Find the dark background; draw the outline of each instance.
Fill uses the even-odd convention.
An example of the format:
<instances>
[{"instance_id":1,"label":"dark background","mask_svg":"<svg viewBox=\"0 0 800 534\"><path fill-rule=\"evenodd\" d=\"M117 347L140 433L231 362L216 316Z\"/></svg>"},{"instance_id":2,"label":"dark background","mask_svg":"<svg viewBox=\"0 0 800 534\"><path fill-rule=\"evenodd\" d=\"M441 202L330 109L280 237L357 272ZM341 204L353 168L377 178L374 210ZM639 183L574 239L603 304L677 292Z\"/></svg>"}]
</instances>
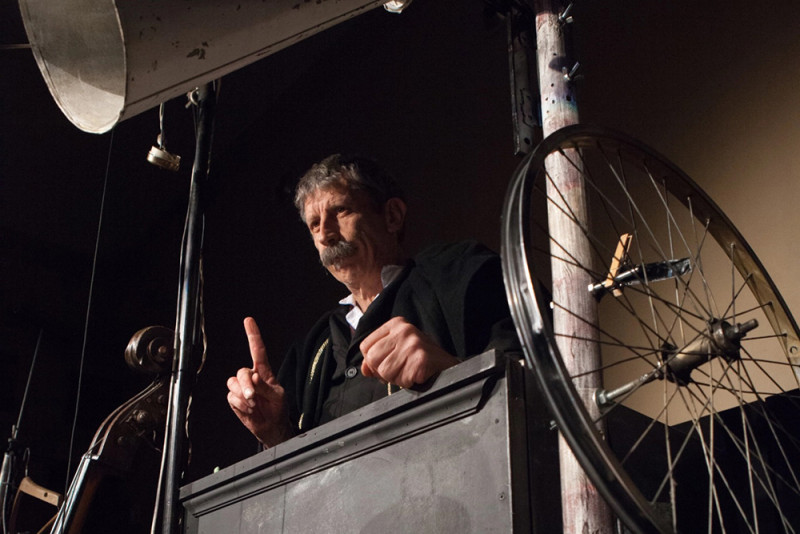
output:
<instances>
[{"instance_id":1,"label":"dark background","mask_svg":"<svg viewBox=\"0 0 800 534\"><path fill-rule=\"evenodd\" d=\"M272 362L277 365L288 345L345 292L323 271L290 199L294 180L314 162L333 152L358 152L378 158L404 182L410 202L409 254L432 242L474 237L499 250L501 209L507 183L520 160L513 151L505 23L487 15L481 0L417 0L399 17L379 8L224 77L218 104L204 250L204 306L208 347L207 362L195 388L192 409L193 460L186 477L190 481L254 453L256 444L227 408L225 379L250 360L240 321L250 314L260 323ZM27 42L16 2L5 1L0 6L0 245L0 431L6 438L17 420L39 332L42 338L20 429L20 440L31 449L30 471L37 483L64 492L73 422L72 470L103 417L150 382L125 366L122 353L133 332L152 324L174 327L180 245L194 145L192 118L182 97L167 103L167 149L184 157L180 172L172 175L144 160L159 131L156 109L119 123L112 133L97 135L80 132L58 110L28 49L6 46ZM744 1L613 1L576 3L572 13L575 59L581 63L577 94L582 121L621 129L655 147L700 183L723 208L755 249L793 309L800 301L800 290L795 282L800 164L800 2L780 0L763 7Z\"/></svg>"}]
</instances>

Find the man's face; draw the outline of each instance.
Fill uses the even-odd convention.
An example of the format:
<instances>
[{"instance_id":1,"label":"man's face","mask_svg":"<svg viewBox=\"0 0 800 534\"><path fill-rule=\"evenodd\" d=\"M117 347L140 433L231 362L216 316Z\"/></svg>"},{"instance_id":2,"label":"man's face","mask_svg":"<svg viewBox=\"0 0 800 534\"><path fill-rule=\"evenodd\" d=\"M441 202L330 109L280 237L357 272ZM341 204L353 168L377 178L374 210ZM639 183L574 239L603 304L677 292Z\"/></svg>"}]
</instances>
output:
<instances>
[{"instance_id":1,"label":"man's face","mask_svg":"<svg viewBox=\"0 0 800 534\"><path fill-rule=\"evenodd\" d=\"M358 190L351 190L344 185L335 185L324 189L318 189L309 195L304 204L304 217L323 265L341 282L350 287L359 286L379 278L382 267L397 260L397 237L395 225L384 210L378 210L367 194Z\"/></svg>"}]
</instances>

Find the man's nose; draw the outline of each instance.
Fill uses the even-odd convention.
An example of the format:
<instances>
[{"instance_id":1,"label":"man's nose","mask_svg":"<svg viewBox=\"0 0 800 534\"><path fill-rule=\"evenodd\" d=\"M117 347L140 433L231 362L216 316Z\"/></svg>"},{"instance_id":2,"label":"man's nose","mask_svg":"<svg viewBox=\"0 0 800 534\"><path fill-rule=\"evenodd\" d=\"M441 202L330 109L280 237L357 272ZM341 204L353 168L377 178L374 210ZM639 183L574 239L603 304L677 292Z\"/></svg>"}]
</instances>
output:
<instances>
[{"instance_id":1,"label":"man's nose","mask_svg":"<svg viewBox=\"0 0 800 534\"><path fill-rule=\"evenodd\" d=\"M320 220L318 240L321 244L326 246L330 246L338 242L342 238L339 234L337 220L333 217L322 216Z\"/></svg>"}]
</instances>

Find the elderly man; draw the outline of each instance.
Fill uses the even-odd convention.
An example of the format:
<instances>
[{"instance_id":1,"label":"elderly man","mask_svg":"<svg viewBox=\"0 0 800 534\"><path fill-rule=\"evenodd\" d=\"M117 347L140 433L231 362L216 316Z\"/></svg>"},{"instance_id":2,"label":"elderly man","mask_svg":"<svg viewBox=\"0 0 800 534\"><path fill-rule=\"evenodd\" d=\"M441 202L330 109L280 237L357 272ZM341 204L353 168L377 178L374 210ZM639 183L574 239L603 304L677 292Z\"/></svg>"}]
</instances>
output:
<instances>
[{"instance_id":1,"label":"elderly man","mask_svg":"<svg viewBox=\"0 0 800 534\"><path fill-rule=\"evenodd\" d=\"M228 378L228 403L243 423L266 448L390 394L400 388L414 388L425 384L439 373L466 358L494 347L505 351L518 349L518 342L508 315L498 256L474 242L435 247L410 260L405 257L401 245L405 226L406 204L400 190L392 178L371 160L334 155L313 166L300 180L294 201L319 253L321 263L350 293L336 308L323 315L302 343L287 355L276 378L270 367L259 330L252 317L244 320L254 367L240 369L235 377Z\"/></svg>"}]
</instances>

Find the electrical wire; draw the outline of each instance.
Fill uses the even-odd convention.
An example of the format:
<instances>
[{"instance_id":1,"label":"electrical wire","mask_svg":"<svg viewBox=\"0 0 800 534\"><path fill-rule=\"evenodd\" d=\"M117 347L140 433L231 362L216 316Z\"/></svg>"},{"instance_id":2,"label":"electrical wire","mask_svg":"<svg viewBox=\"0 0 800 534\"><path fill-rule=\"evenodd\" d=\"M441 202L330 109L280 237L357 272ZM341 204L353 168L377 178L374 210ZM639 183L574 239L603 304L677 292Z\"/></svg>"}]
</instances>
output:
<instances>
[{"instance_id":1,"label":"electrical wire","mask_svg":"<svg viewBox=\"0 0 800 534\"><path fill-rule=\"evenodd\" d=\"M71 467L80 402L88 335L88 331L92 302L100 240L106 199L114 136L114 128L110 133L109 147L105 171L95 243L85 318L82 345L79 368L78 381L72 427L71 431L65 483L65 495L69 484Z\"/></svg>"}]
</instances>

